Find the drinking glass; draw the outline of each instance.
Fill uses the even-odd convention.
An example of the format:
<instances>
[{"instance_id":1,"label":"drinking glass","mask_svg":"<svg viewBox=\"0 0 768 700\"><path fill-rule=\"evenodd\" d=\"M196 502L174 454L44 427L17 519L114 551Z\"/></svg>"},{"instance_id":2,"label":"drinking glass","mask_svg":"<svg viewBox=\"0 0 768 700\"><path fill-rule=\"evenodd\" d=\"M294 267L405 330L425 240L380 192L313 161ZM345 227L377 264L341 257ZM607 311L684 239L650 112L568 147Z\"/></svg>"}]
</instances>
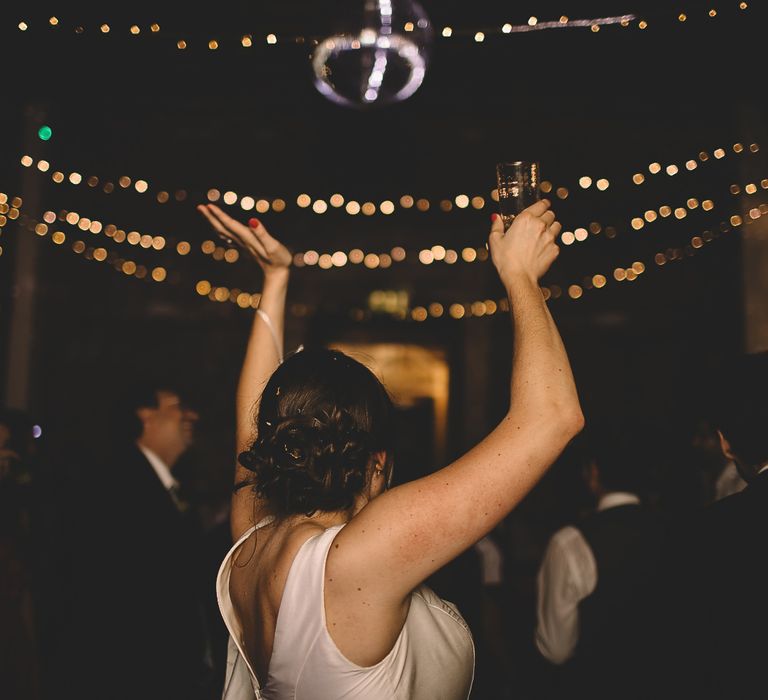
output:
<instances>
[{"instance_id":1,"label":"drinking glass","mask_svg":"<svg viewBox=\"0 0 768 700\"><path fill-rule=\"evenodd\" d=\"M497 163L496 168L499 207L505 230L511 223L517 214L540 199L540 167L538 162L523 161Z\"/></svg>"}]
</instances>

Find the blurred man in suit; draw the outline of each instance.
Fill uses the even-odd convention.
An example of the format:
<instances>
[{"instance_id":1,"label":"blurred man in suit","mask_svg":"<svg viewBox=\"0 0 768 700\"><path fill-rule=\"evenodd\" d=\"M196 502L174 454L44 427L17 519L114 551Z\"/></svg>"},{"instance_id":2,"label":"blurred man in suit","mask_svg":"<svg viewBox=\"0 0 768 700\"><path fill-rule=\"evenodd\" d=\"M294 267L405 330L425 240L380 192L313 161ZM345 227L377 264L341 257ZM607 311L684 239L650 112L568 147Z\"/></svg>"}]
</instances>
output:
<instances>
[{"instance_id":1,"label":"blurred man in suit","mask_svg":"<svg viewBox=\"0 0 768 700\"><path fill-rule=\"evenodd\" d=\"M80 697L191 699L208 697L205 624L201 602L200 535L171 470L192 442L198 414L184 403L178 390L159 384L133 388L120 404L121 416L113 421L119 435L113 453L101 463L86 485L79 530L82 537L75 565L75 624L78 630L78 658L73 659L74 691Z\"/></svg>"},{"instance_id":2,"label":"blurred man in suit","mask_svg":"<svg viewBox=\"0 0 768 700\"><path fill-rule=\"evenodd\" d=\"M742 491L721 499L703 510L679 531L669 547L670 584L662 599L667 628L659 630L659 644L663 648L666 665L659 674L670 697L735 698L742 700L766 697L765 664L768 623L768 351L742 356L724 366L716 381L713 411L724 455L733 461L746 486Z\"/></svg>"}]
</instances>

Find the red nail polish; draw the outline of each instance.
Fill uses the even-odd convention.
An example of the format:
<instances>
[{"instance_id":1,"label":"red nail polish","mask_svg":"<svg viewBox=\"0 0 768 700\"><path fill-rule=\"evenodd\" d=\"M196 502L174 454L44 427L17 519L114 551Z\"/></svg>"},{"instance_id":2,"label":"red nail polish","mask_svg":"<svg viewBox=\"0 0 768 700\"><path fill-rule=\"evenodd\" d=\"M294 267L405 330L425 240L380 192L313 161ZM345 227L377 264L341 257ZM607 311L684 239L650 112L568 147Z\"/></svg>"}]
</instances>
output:
<instances>
[{"instance_id":1,"label":"red nail polish","mask_svg":"<svg viewBox=\"0 0 768 700\"><path fill-rule=\"evenodd\" d=\"M251 218L248 223L251 228L258 228L260 224L260 221L256 218Z\"/></svg>"},{"instance_id":2,"label":"red nail polish","mask_svg":"<svg viewBox=\"0 0 768 700\"><path fill-rule=\"evenodd\" d=\"M491 216L491 221L494 222L495 222L499 215L495 213L492 213Z\"/></svg>"}]
</instances>

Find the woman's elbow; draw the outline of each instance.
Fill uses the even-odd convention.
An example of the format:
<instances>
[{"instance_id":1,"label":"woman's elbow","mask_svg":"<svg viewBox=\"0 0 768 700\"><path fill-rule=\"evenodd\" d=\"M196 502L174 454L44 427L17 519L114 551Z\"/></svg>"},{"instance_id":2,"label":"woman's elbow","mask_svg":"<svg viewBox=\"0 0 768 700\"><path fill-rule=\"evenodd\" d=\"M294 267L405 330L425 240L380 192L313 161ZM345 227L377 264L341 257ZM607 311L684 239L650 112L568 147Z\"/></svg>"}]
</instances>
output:
<instances>
[{"instance_id":1,"label":"woman's elbow","mask_svg":"<svg viewBox=\"0 0 768 700\"><path fill-rule=\"evenodd\" d=\"M582 431L585 425L585 418L580 407L577 403L575 406L561 407L558 411L558 424L563 435L566 441L570 441Z\"/></svg>"}]
</instances>

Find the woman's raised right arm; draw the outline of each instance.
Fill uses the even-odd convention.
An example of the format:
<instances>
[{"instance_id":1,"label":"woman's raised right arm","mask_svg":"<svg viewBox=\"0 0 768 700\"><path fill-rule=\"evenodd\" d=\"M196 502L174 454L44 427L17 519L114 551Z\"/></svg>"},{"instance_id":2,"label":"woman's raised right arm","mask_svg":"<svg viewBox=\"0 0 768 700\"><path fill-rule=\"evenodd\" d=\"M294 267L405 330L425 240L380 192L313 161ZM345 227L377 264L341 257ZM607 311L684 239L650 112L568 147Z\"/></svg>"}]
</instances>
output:
<instances>
[{"instance_id":1,"label":"woman's raised right arm","mask_svg":"<svg viewBox=\"0 0 768 700\"><path fill-rule=\"evenodd\" d=\"M560 228L545 199L522 211L505 234L499 217L495 221L489 238L492 257L509 297L514 334L510 407L504 419L483 441L455 462L424 478L404 484L370 501L336 537L337 548L330 552L328 568L340 574L338 579L384 604L401 605L413 588L493 529L531 489L583 426L583 417L565 348L537 283L557 256L558 249L554 242Z\"/></svg>"},{"instance_id":2,"label":"woman's raised right arm","mask_svg":"<svg viewBox=\"0 0 768 700\"><path fill-rule=\"evenodd\" d=\"M242 248L256 261L263 271L264 279L258 310L254 316L236 391L236 455L247 449L255 437L255 418L263 390L272 374L282 360L285 308L291 260L291 255L285 246L271 236L260 222L252 219L248 227L231 217L214 205L200 205L199 209L221 236ZM230 521L234 540L265 514L252 489L241 488L235 491L232 498ZM251 475L236 459L235 472L235 485L242 482Z\"/></svg>"}]
</instances>

